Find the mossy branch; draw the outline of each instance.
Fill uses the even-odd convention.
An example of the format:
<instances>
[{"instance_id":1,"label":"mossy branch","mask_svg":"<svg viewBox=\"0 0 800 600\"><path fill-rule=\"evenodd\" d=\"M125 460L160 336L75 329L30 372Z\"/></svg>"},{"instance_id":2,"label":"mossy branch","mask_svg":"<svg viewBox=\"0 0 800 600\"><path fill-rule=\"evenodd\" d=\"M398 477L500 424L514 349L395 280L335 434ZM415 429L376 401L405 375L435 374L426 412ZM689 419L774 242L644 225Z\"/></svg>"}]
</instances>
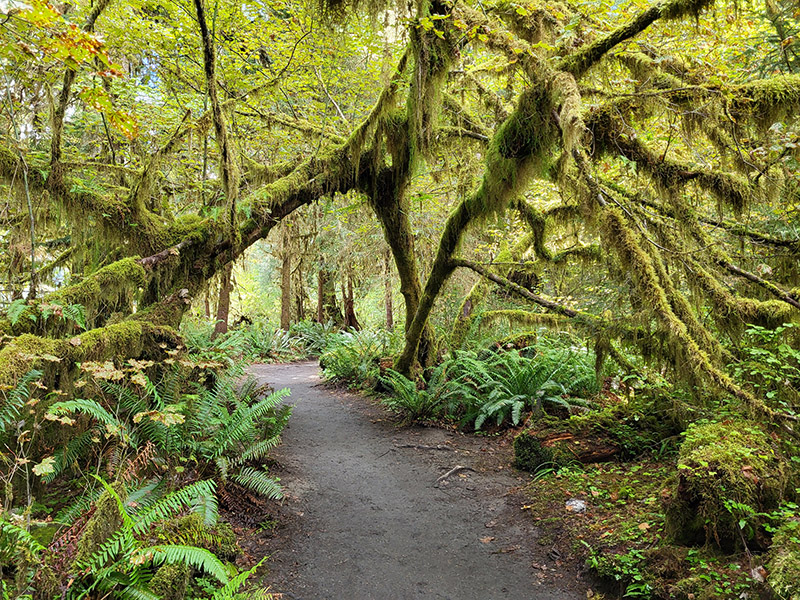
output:
<instances>
[{"instance_id":1,"label":"mossy branch","mask_svg":"<svg viewBox=\"0 0 800 600\"><path fill-rule=\"evenodd\" d=\"M612 49L624 41L630 39L646 30L650 25L660 18L671 19L677 19L688 15L697 17L701 11L713 4L714 0L669 0L657 4L643 11L628 23L622 26L561 60L556 69L568 72L578 78L585 74L588 69L595 64Z\"/></svg>"}]
</instances>

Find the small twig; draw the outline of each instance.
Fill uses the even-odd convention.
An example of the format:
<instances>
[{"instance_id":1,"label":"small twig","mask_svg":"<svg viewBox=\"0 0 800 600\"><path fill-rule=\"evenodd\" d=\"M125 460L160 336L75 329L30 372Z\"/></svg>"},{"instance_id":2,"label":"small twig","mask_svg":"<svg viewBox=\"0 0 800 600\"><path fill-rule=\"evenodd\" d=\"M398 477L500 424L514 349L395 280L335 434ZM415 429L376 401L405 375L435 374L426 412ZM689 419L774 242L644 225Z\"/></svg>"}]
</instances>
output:
<instances>
[{"instance_id":1,"label":"small twig","mask_svg":"<svg viewBox=\"0 0 800 600\"><path fill-rule=\"evenodd\" d=\"M394 446L397 448L413 448L423 450L443 450L452 451L453 449L447 446L442 445L438 444L434 446L421 444L400 444Z\"/></svg>"},{"instance_id":2,"label":"small twig","mask_svg":"<svg viewBox=\"0 0 800 600\"><path fill-rule=\"evenodd\" d=\"M443 475L439 477L433 487L439 487L439 485L453 475L459 473L463 471L470 471L475 472L475 469L467 466L457 465L449 471Z\"/></svg>"}]
</instances>

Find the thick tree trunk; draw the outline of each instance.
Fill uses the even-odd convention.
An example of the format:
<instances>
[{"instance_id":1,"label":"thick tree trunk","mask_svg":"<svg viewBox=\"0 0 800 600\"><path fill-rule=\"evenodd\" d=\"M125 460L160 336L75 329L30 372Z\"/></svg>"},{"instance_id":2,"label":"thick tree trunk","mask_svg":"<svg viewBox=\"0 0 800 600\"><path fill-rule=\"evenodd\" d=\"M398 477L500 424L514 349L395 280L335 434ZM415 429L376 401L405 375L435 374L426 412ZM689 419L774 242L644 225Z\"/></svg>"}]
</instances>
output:
<instances>
[{"instance_id":1,"label":"thick tree trunk","mask_svg":"<svg viewBox=\"0 0 800 600\"><path fill-rule=\"evenodd\" d=\"M384 266L385 288L385 300L386 322L386 326L387 330L392 331L394 327L393 314L392 290L390 261L391 253L388 249L384 255Z\"/></svg>"},{"instance_id":2,"label":"thick tree trunk","mask_svg":"<svg viewBox=\"0 0 800 600\"><path fill-rule=\"evenodd\" d=\"M377 195L372 197L371 205L382 226L385 238L394 258L401 284L401 291L405 305L405 329L407 333L417 312L422 294L422 290L418 273L414 248L414 237L408 217L409 207L403 190L395 190L395 194L389 197ZM420 330L417 355L421 364L427 366L432 354L432 335L427 324Z\"/></svg>"},{"instance_id":3,"label":"thick tree trunk","mask_svg":"<svg viewBox=\"0 0 800 600\"><path fill-rule=\"evenodd\" d=\"M215 338L219 335L228 332L228 322L230 307L230 297L232 285L232 271L233 263L231 262L224 267L221 274L221 278L219 298L216 314L216 321L213 336Z\"/></svg>"},{"instance_id":4,"label":"thick tree trunk","mask_svg":"<svg viewBox=\"0 0 800 600\"><path fill-rule=\"evenodd\" d=\"M292 300L291 279L291 262L290 239L288 227L284 227L282 238L282 256L281 279L281 314L280 325L282 329L288 331L291 319L291 304Z\"/></svg>"}]
</instances>

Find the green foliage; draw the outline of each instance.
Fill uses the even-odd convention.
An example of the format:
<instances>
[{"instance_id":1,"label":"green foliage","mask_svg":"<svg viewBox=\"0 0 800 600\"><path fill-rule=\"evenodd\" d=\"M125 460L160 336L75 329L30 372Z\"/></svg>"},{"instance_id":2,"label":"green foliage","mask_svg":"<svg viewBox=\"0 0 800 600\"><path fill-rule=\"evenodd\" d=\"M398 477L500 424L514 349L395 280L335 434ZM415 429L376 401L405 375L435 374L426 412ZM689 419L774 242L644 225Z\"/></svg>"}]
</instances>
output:
<instances>
[{"instance_id":1,"label":"green foliage","mask_svg":"<svg viewBox=\"0 0 800 600\"><path fill-rule=\"evenodd\" d=\"M434 369L433 373L427 384L427 389L418 389L416 382L389 368L381 379L383 386L389 390L389 395L384 397L381 401L386 407L400 415L403 423L424 422L439 417L447 401L447 394L454 386L448 386L442 375L444 371L444 365L440 365Z\"/></svg>"},{"instance_id":2,"label":"green foliage","mask_svg":"<svg viewBox=\"0 0 800 600\"><path fill-rule=\"evenodd\" d=\"M70 415L82 414L89 418L89 428L66 441L53 455L52 468L42 479L48 483L87 457L94 461L109 439L117 444L108 468L119 476L141 476L159 465L181 472L188 468L224 481L231 477L239 483L273 498L280 497L280 487L264 472L253 469L248 463L262 460L279 443L281 431L291 415L291 408L280 404L289 393L288 388L269 394L251 378L240 382L238 372L214 374L211 387L188 381L189 373L180 364L169 368L155 383L141 370L154 367L145 363L136 363L131 368L117 369L110 365L84 365L93 376L95 399L82 399L59 402L49 408L48 417L71 428L76 421ZM216 509L211 506L208 518L215 519Z\"/></svg>"},{"instance_id":3,"label":"green foliage","mask_svg":"<svg viewBox=\"0 0 800 600\"><path fill-rule=\"evenodd\" d=\"M792 342L798 339L797 325L791 323L786 323L779 327L772 329L750 324L745 332L741 348L742 360L732 365L732 374L746 386L750 387L761 396L765 397L772 406L779 407L789 414L796 414L800 405L800 349Z\"/></svg>"},{"instance_id":4,"label":"green foliage","mask_svg":"<svg viewBox=\"0 0 800 600\"><path fill-rule=\"evenodd\" d=\"M306 356L312 357L321 355L336 338L337 330L333 321L329 321L323 324L315 321L310 321L304 320L292 324L290 328L290 332L301 345Z\"/></svg>"},{"instance_id":5,"label":"green foliage","mask_svg":"<svg viewBox=\"0 0 800 600\"><path fill-rule=\"evenodd\" d=\"M458 353L447 362L448 377L456 379L465 386L459 405L450 405L451 416L467 421L473 421L475 429L480 429L487 420L493 420L497 427L507 421L516 426L520 422L523 412L533 412L536 416L557 408L569 411L585 409L588 403L580 397L596 392L597 387L592 357L584 351L570 347L566 348L542 344L533 358L526 357L517 350L487 355L482 358L473 353Z\"/></svg>"},{"instance_id":6,"label":"green foliage","mask_svg":"<svg viewBox=\"0 0 800 600\"><path fill-rule=\"evenodd\" d=\"M379 362L381 358L390 354L394 344L393 335L383 330L349 330L330 337L325 351L320 357L320 364L324 375L328 380L355 383L364 388L372 388L379 378Z\"/></svg>"},{"instance_id":7,"label":"green foliage","mask_svg":"<svg viewBox=\"0 0 800 600\"><path fill-rule=\"evenodd\" d=\"M2 435L10 425L14 424L20 416L20 412L23 406L31 399L32 394L31 385L42 377L42 372L37 370L32 370L27 373L17 382L16 386L9 391L4 390L1 392L3 399L2 407L0 405L0 439L2 439Z\"/></svg>"},{"instance_id":8,"label":"green foliage","mask_svg":"<svg viewBox=\"0 0 800 600\"><path fill-rule=\"evenodd\" d=\"M174 491L150 506L131 501L123 485L101 482L106 490L93 505L95 509L83 529L78 531L80 552L74 562L69 559L70 545L56 544L50 550L26 541L25 531L0 520L3 532L13 534L2 538L23 541L41 563L35 579L33 570L28 574L22 588L42 594L42 576L67 578L72 581L64 596L70 600L95 596L129 598L182 598L191 572L209 574L217 583L213 597L228 598L242 586L253 570L231 576L231 569L206 548L181 543L179 536L154 545L150 539L154 526L169 522L185 510L197 511L199 506L208 504L208 499L214 497L214 484L210 481L199 481L191 485ZM216 536L210 528L205 535L212 541ZM19 551L13 561L21 560ZM92 543L87 543L87 536L92 536ZM111 517L110 507L118 518Z\"/></svg>"}]
</instances>

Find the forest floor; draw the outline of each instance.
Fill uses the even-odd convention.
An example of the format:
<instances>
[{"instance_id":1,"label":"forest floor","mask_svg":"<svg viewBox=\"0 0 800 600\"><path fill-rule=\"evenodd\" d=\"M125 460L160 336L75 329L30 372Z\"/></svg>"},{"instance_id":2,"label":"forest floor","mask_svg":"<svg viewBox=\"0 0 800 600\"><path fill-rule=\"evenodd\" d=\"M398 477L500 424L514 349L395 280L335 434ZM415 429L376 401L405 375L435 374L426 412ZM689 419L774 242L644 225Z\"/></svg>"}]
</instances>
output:
<instances>
[{"instance_id":1,"label":"forest floor","mask_svg":"<svg viewBox=\"0 0 800 600\"><path fill-rule=\"evenodd\" d=\"M245 536L241 544L252 560L270 554L264 581L283 598L318 600L328 598L362 600L450 599L467 600L509 599L570 600L591 596L590 585L581 578L578 560L562 556L562 550L542 541L520 489L531 478L510 468L512 451L507 440L466 435L437 428L398 427L389 414L370 399L323 384L315 361L289 364L253 366L250 372L276 389L291 387L289 403L295 406L281 446L272 453L271 473L280 477L287 497L259 525L237 529Z\"/></svg>"}]
</instances>

